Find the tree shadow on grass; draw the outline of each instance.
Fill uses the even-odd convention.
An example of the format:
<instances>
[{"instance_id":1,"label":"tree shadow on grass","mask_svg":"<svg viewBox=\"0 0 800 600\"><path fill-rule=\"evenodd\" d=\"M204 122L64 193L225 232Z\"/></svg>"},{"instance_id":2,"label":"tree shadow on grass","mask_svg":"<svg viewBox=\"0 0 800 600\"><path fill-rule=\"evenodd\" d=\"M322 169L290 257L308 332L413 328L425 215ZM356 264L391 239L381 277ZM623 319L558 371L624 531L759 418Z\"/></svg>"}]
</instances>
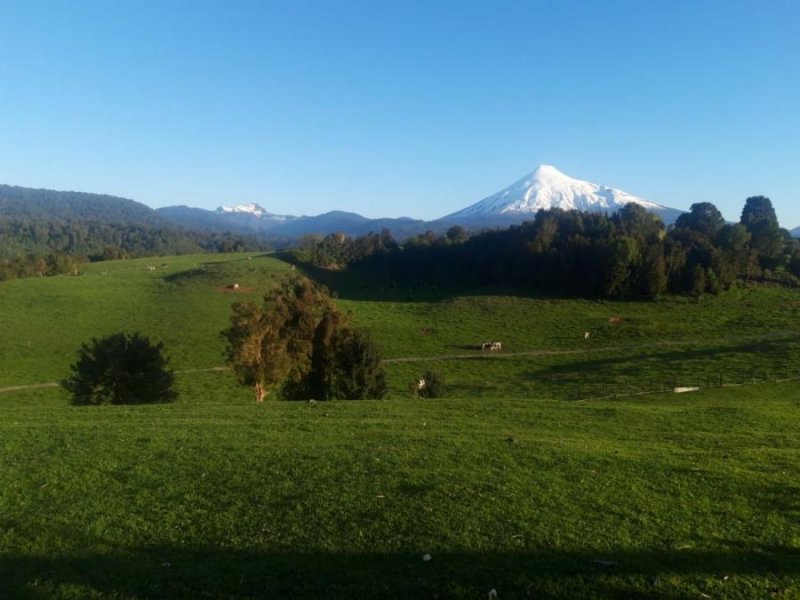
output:
<instances>
[{"instance_id":1,"label":"tree shadow on grass","mask_svg":"<svg viewBox=\"0 0 800 600\"><path fill-rule=\"evenodd\" d=\"M553 365L529 374L528 378L535 379L567 373L585 375L613 373L623 375L633 375L643 372L643 366L650 361L657 361L662 368L668 368L672 364L685 363L700 360L714 359L726 355L741 354L745 355L762 354L785 354L783 347L793 344L796 340L771 340L767 342L749 342L737 345L724 345L686 350L673 350L662 352L656 347L649 348L645 354L641 350L632 350L624 356L612 356L604 355L595 359L570 361Z\"/></svg>"},{"instance_id":2,"label":"tree shadow on grass","mask_svg":"<svg viewBox=\"0 0 800 600\"><path fill-rule=\"evenodd\" d=\"M208 260L197 264L196 266L179 271L169 273L163 276L163 280L168 283L178 283L196 280L203 278L219 278L220 270L225 268L226 265L237 263L248 263L253 258L261 258L270 256L272 255L261 253L257 253L249 256L245 256L235 259L228 258L224 259L225 254L220 256L224 258L216 260Z\"/></svg>"},{"instance_id":3,"label":"tree shadow on grass","mask_svg":"<svg viewBox=\"0 0 800 600\"><path fill-rule=\"evenodd\" d=\"M342 269L327 269L295 261L289 253L277 253L274 257L296 266L298 270L311 279L327 287L338 297L349 300L391 302L444 302L457 297L482 296L518 296L552 300L565 299L564 295L500 285L491 285L481 286L460 281L457 277L409 276L396 276L386 270L372 268L354 267Z\"/></svg>"},{"instance_id":4,"label":"tree shadow on grass","mask_svg":"<svg viewBox=\"0 0 800 600\"><path fill-rule=\"evenodd\" d=\"M741 597L797 592L796 579L800 572L800 551L778 546L739 546L729 543L724 550L705 551L693 549L576 551L466 552L437 553L433 550L428 561L422 552L347 554L315 552L303 553L232 549L222 547L160 546L119 549L103 554L83 552L68 556L40 556L0 554L0 598L98 597L131 598L347 598L486 598L493 588L500 598L660 598L664 600L696 598L701 594Z\"/></svg>"}]
</instances>

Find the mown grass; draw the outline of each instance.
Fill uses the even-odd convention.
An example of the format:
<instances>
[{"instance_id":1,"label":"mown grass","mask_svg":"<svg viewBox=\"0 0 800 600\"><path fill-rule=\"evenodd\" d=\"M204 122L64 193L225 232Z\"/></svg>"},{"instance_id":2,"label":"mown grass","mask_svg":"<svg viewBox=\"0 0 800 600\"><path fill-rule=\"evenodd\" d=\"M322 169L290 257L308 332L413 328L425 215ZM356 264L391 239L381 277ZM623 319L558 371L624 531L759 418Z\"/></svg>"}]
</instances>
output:
<instances>
[{"instance_id":1,"label":"mown grass","mask_svg":"<svg viewBox=\"0 0 800 600\"><path fill-rule=\"evenodd\" d=\"M154 259L141 259L87 264L82 276L14 280L0 284L0 313L3 319L0 334L0 387L54 381L65 376L81 344L91 339L120 331L138 331L164 344L174 369L207 368L222 365L223 342L218 335L229 317L231 303L236 300L250 299L257 301L278 276L290 274L289 266L270 257L251 255L192 255ZM240 290L225 289L233 283L240 283Z\"/></svg>"},{"instance_id":2,"label":"mown grass","mask_svg":"<svg viewBox=\"0 0 800 600\"><path fill-rule=\"evenodd\" d=\"M696 598L701 594L727 598L792 597L800 592L800 502L800 414L796 385L784 384L627 400L578 403L505 399L464 399L255 404L229 387L224 373L181 377L184 400L173 405L71 408L56 390L29 392L2 399L0 426L0 597L230 597L484 597L494 588L501 598L616 597Z\"/></svg>"},{"instance_id":3,"label":"mown grass","mask_svg":"<svg viewBox=\"0 0 800 600\"><path fill-rule=\"evenodd\" d=\"M711 386L800 377L800 292L788 288L738 287L716 298L690 299L672 296L657 302L616 302L495 295L445 296L424 301L348 299L350 289L360 286L344 279L340 304L351 311L355 321L377 334L391 363L390 382L393 395L407 394L408 384L430 368L442 372L454 394L469 396L572 399L619 395L684 386ZM481 341L502 340L502 353L480 352Z\"/></svg>"},{"instance_id":4,"label":"mown grass","mask_svg":"<svg viewBox=\"0 0 800 600\"><path fill-rule=\"evenodd\" d=\"M256 404L229 372L182 373L178 377L180 397L175 404L125 407L72 407L59 388L0 393L0 598L408 598L486 598L493 588L500 598L800 598L800 386L795 382L579 402L562 400L577 386L590 391L703 370L748 378L759 369L791 372L797 359L797 292L773 289L742 289L696 303L677 298L649 304L477 295L392 301L358 298L342 285L339 304L374 333L390 358L422 357L423 361L389 363L391 397L384 401ZM290 268L271 257L187 257L90 265L83 277L17 281L0 285L0 386L53 381L64 374L81 341L118 330L138 330L164 342L175 366L182 370L221 365L221 330L233 299L255 298ZM410 400L404 384L429 366L445 372L451 397L437 400ZM469 347L485 339L502 339L505 353L488 357ZM245 289L234 294L222 288L235 280Z\"/></svg>"}]
</instances>

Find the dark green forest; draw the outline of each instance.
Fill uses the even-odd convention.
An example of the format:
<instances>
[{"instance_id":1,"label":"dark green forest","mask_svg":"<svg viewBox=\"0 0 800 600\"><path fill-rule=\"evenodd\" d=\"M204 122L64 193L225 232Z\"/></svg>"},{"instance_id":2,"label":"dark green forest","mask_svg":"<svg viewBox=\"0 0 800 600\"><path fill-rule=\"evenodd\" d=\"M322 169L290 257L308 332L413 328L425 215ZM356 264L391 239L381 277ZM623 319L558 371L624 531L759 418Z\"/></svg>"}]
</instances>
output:
<instances>
[{"instance_id":1,"label":"dark green forest","mask_svg":"<svg viewBox=\"0 0 800 600\"><path fill-rule=\"evenodd\" d=\"M727 289L738 279L765 280L794 284L800 275L800 243L780 227L770 200L762 196L747 198L739 223L727 223L713 203L696 203L667 230L660 218L631 203L615 214L540 209L532 221L503 230L487 231L471 235L457 225L441 235L430 231L409 239L401 248L386 231L354 239L339 234L305 239L294 255L297 260L325 268L351 268L363 271L375 280L388 280L389 284L504 286L559 295L615 299L653 299L667 292L698 296Z\"/></svg>"},{"instance_id":2,"label":"dark green forest","mask_svg":"<svg viewBox=\"0 0 800 600\"><path fill-rule=\"evenodd\" d=\"M268 247L265 241L256 238L226 233L188 231L176 228L147 206L122 198L74 192L57 192L0 185L0 280L32 276L43 276L78 273L80 264L89 261L182 254L200 252L222 252L264 250Z\"/></svg>"}]
</instances>

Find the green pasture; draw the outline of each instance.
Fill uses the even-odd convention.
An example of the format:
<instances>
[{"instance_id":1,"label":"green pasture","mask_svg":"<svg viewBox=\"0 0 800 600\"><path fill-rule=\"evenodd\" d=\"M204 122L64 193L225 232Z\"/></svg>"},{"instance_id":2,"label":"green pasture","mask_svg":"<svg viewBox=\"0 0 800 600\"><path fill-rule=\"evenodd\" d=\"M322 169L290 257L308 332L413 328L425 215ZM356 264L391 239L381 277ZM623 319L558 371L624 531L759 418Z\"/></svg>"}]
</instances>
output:
<instances>
[{"instance_id":1,"label":"green pasture","mask_svg":"<svg viewBox=\"0 0 800 600\"><path fill-rule=\"evenodd\" d=\"M493 588L500 598L759 598L800 596L800 411L797 384L776 384L616 401L572 402L498 398L307 403L275 402L256 405L230 388L224 372L180 377L182 400L172 405L73 408L56 390L39 390L3 397L0 410L0 598L408 598L486 598Z\"/></svg>"},{"instance_id":2,"label":"green pasture","mask_svg":"<svg viewBox=\"0 0 800 600\"><path fill-rule=\"evenodd\" d=\"M81 344L91 339L120 331L138 331L163 343L175 369L196 369L221 366L224 343L218 334L229 318L231 303L236 300L250 299L258 301L277 275L290 274L290 267L284 263L255 254L243 255L191 255L154 259L140 259L86 264L81 276L23 279L4 282L0 286L0 366L0 387L55 381L65 376ZM234 283L241 285L238 290L227 289Z\"/></svg>"},{"instance_id":3,"label":"green pasture","mask_svg":"<svg viewBox=\"0 0 800 600\"><path fill-rule=\"evenodd\" d=\"M0 388L56 381L65 375L82 341L117 331L137 331L163 342L178 374L179 400L168 405L73 407L58 387L0 391L0 598L487 598L493 588L499 598L800 598L800 380L777 382L800 375L800 291L746 286L711 299L668 298L655 303L620 303L528 297L495 291L384 295L365 293L365 283L332 273L325 278L354 322L371 330L387 356L390 397L377 401L311 403L270 401L257 406L227 371L202 371L223 365L221 337L233 300L258 298L292 267L272 257L242 254L175 257L90 264L82 276L18 280L0 283ZM406 385L430 367L444 372L450 392L443 400L411 400ZM699 385L707 389L687 394L629 395L662 387ZM474 348L484 340L502 340L503 352L489 354Z\"/></svg>"}]
</instances>

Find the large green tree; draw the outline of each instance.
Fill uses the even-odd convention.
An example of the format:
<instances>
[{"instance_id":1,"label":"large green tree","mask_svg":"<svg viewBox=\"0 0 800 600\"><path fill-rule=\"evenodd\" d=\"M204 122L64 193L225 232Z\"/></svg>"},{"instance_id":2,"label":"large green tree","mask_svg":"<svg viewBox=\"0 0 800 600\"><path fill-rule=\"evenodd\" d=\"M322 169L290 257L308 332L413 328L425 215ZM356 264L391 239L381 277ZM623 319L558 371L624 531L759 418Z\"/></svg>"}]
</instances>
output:
<instances>
[{"instance_id":1,"label":"large green tree","mask_svg":"<svg viewBox=\"0 0 800 600\"><path fill-rule=\"evenodd\" d=\"M675 227L690 229L709 239L713 239L725 224L725 221L721 213L714 204L706 202L692 204L690 208L690 212L680 215L676 221Z\"/></svg>"},{"instance_id":2,"label":"large green tree","mask_svg":"<svg viewBox=\"0 0 800 600\"><path fill-rule=\"evenodd\" d=\"M326 290L305 278L298 278L284 283L265 295L260 306L251 302L234 304L230 326L221 333L227 341L226 357L241 383L253 386L257 403L261 402L272 389L282 389L285 397L314 399L379 397L385 389L385 383L379 395L378 376L373 373L381 370L379 353L366 332L355 332L349 328L346 317L340 313ZM365 382L360 389L356 383Z\"/></svg>"},{"instance_id":3,"label":"large green tree","mask_svg":"<svg viewBox=\"0 0 800 600\"><path fill-rule=\"evenodd\" d=\"M230 326L221 333L227 341L226 358L242 384L253 386L257 403L263 401L271 389L281 384L288 378L300 379L304 374L311 351L313 334L321 315L330 306L331 301L321 288L304 277L283 282L279 287L264 295L261 306L251 302L234 303Z\"/></svg>"},{"instance_id":4,"label":"large green tree","mask_svg":"<svg viewBox=\"0 0 800 600\"><path fill-rule=\"evenodd\" d=\"M336 350L333 358L331 384L331 390L334 397L342 399L376 399L381 398L385 395L387 388L381 353L377 345L368 333L362 329L343 329L338 333L335 345Z\"/></svg>"},{"instance_id":5,"label":"large green tree","mask_svg":"<svg viewBox=\"0 0 800 600\"><path fill-rule=\"evenodd\" d=\"M72 394L73 403L78 405L95 404L132 404L166 402L174 400L177 396L174 386L174 374L169 368L161 343L154 344L148 338L137 333L132 334L119 333L100 339L94 339L80 348L77 362L71 366L71 374L61 385Z\"/></svg>"},{"instance_id":6,"label":"large green tree","mask_svg":"<svg viewBox=\"0 0 800 600\"><path fill-rule=\"evenodd\" d=\"M757 256L759 264L764 268L771 269L781 265L784 255L785 240L772 204L769 198L762 196L756 196L747 198L741 217L741 223L748 230L752 237L751 245Z\"/></svg>"}]
</instances>

